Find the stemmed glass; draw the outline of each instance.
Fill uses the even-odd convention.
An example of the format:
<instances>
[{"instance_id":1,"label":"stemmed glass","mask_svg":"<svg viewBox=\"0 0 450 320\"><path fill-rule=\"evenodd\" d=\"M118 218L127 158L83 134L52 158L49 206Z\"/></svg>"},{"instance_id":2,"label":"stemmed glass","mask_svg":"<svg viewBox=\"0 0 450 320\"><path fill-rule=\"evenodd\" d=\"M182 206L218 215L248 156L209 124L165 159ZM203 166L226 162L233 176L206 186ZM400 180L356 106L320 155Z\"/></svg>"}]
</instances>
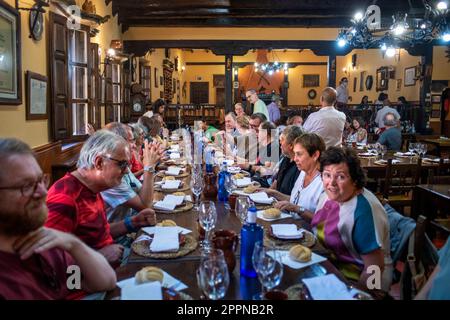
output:
<instances>
[{"instance_id":1,"label":"stemmed glass","mask_svg":"<svg viewBox=\"0 0 450 320\"><path fill-rule=\"evenodd\" d=\"M427 144L423 144L425 143L421 144L420 145L420 146L418 150L419 154L420 154L421 158L423 158L427 152Z\"/></svg>"},{"instance_id":2,"label":"stemmed glass","mask_svg":"<svg viewBox=\"0 0 450 320\"><path fill-rule=\"evenodd\" d=\"M231 174L227 174L225 177L225 183L224 181L225 188L228 194L228 198L230 196L232 192L236 189L236 186ZM224 205L226 209L231 209L228 202L225 202L225 205Z\"/></svg>"},{"instance_id":3,"label":"stemmed glass","mask_svg":"<svg viewBox=\"0 0 450 320\"><path fill-rule=\"evenodd\" d=\"M412 163L412 160L414 156L414 152L416 147L416 143L414 143L410 142L408 146L408 150L410 153L409 157L410 159L410 163Z\"/></svg>"},{"instance_id":4,"label":"stemmed glass","mask_svg":"<svg viewBox=\"0 0 450 320\"><path fill-rule=\"evenodd\" d=\"M201 226L205 231L205 239L203 242L203 248L211 248L210 238L210 231L214 229L217 221L217 216L216 209L215 205L213 201L202 201L200 205L199 212L199 222Z\"/></svg>"},{"instance_id":5,"label":"stemmed glass","mask_svg":"<svg viewBox=\"0 0 450 320\"><path fill-rule=\"evenodd\" d=\"M205 296L211 300L215 300L222 299L225 295L229 286L230 279L227 265L224 260L216 259L204 259L200 264L197 274L197 280L200 288Z\"/></svg>"},{"instance_id":6,"label":"stemmed glass","mask_svg":"<svg viewBox=\"0 0 450 320\"><path fill-rule=\"evenodd\" d=\"M387 151L387 146L385 145L381 145L380 143L379 147L379 151L381 154L383 160L384 158L384 157Z\"/></svg>"},{"instance_id":7,"label":"stemmed glass","mask_svg":"<svg viewBox=\"0 0 450 320\"><path fill-rule=\"evenodd\" d=\"M245 224L245 223L247 219L247 213L250 206L250 202L248 197L244 196L239 196L236 201L235 210L237 216L241 222L241 224Z\"/></svg>"},{"instance_id":8,"label":"stemmed glass","mask_svg":"<svg viewBox=\"0 0 450 320\"><path fill-rule=\"evenodd\" d=\"M199 174L194 173L191 178L190 184L192 192L195 197L195 205L194 210L198 211L199 209L198 202L201 194L204 188L204 184L203 177Z\"/></svg>"},{"instance_id":9,"label":"stemmed glass","mask_svg":"<svg viewBox=\"0 0 450 320\"><path fill-rule=\"evenodd\" d=\"M282 277L284 272L280 254L276 250L272 248L265 248L263 242L256 242L255 245L252 257L253 266L258 274L258 278L261 283L263 288L263 292L261 296L255 298L262 298L266 292L271 290L280 284Z\"/></svg>"}]
</instances>

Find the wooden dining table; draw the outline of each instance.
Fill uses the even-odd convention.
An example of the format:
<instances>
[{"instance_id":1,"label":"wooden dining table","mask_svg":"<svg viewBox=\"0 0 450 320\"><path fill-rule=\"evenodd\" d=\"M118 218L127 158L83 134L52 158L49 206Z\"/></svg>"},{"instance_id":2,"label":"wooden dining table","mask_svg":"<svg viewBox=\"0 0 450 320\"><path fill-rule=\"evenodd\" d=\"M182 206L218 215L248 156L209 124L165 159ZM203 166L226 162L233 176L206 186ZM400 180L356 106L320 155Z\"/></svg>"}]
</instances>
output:
<instances>
[{"instance_id":1,"label":"wooden dining table","mask_svg":"<svg viewBox=\"0 0 450 320\"><path fill-rule=\"evenodd\" d=\"M182 291L195 299L200 299L202 295L196 281L196 271L199 267L202 249L198 246L195 250L184 256L171 259L156 259L141 256L132 251L130 255L127 264L116 269L118 281L132 277L145 266L155 266L160 268L185 284L188 288ZM350 283L334 265L328 260L302 269L293 269L285 265L282 280L277 289L284 290L301 283L302 279L327 274L334 274L347 285L357 287L357 285ZM236 261L236 266L230 276L230 284L224 299L233 300L252 300L255 295L261 292L261 284L257 278L247 278L240 275L239 245L235 251ZM233 211L222 202L215 200L217 215L217 222L214 230L231 230L239 234L242 227L240 220ZM197 220L198 212L191 210L187 212L157 214L157 220L172 219L179 226L192 230L192 234L195 239L199 239L198 224ZM285 219L276 221L275 223L293 223L306 229L311 227L303 220L298 220L290 217ZM331 253L317 241L311 250L322 256L329 258ZM120 296L120 287L108 293L107 298L114 299ZM258 219L257 223L263 227L266 233L272 223ZM164 194L160 192L155 192L155 200L163 199ZM189 183L190 177L185 177L182 182Z\"/></svg>"}]
</instances>

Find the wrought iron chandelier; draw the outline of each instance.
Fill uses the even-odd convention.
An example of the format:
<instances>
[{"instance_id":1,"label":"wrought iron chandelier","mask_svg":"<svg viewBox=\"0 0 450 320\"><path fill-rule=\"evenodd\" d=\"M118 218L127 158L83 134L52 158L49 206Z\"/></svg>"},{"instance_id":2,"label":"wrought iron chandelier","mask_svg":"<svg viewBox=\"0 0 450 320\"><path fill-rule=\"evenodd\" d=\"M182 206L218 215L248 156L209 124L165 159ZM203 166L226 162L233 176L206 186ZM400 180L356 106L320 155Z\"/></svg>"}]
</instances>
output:
<instances>
[{"instance_id":1,"label":"wrought iron chandelier","mask_svg":"<svg viewBox=\"0 0 450 320\"><path fill-rule=\"evenodd\" d=\"M266 55L266 50L258 50L258 56L257 60L254 64L254 71L256 72L260 71L268 74L271 75L277 72L284 70L285 74L287 72L288 68L288 64L286 63L280 63L277 54L272 50L271 50L273 62L269 62L269 61Z\"/></svg>"},{"instance_id":2,"label":"wrought iron chandelier","mask_svg":"<svg viewBox=\"0 0 450 320\"><path fill-rule=\"evenodd\" d=\"M450 42L450 30L448 20L448 4L444 1L439 1L434 8L425 0L423 2L425 10L424 16L420 18L412 18L405 14L399 13L392 16L393 22L389 27L382 27L381 22L380 8L376 5L369 6L365 14L358 12L351 21L353 25L349 28L345 28L340 31L336 41L339 47L343 48L347 46L353 49L361 48L359 49L379 48L384 51L387 56L394 56L397 48L406 48L424 44L439 39L443 42Z\"/></svg>"}]
</instances>

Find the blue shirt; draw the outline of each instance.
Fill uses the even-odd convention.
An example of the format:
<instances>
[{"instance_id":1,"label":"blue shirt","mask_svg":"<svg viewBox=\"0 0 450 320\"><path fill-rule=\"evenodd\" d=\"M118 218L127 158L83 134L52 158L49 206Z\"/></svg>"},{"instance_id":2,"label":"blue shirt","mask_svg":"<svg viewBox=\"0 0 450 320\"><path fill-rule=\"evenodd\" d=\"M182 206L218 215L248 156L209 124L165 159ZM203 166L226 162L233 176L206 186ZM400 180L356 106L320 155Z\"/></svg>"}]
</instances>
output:
<instances>
[{"instance_id":1,"label":"blue shirt","mask_svg":"<svg viewBox=\"0 0 450 320\"><path fill-rule=\"evenodd\" d=\"M280 110L278 106L275 102L271 102L267 107L269 115L269 119L272 123L273 122L277 121L280 117Z\"/></svg>"},{"instance_id":2,"label":"blue shirt","mask_svg":"<svg viewBox=\"0 0 450 320\"><path fill-rule=\"evenodd\" d=\"M429 295L428 299L435 300L450 300L450 237L447 241L445 246L440 250L439 255L439 266L440 270L435 277Z\"/></svg>"},{"instance_id":3,"label":"blue shirt","mask_svg":"<svg viewBox=\"0 0 450 320\"><path fill-rule=\"evenodd\" d=\"M397 127L393 127L386 130L381 134L377 142L383 145L386 145L387 149L388 150L399 151L401 150L402 140L401 131Z\"/></svg>"}]
</instances>

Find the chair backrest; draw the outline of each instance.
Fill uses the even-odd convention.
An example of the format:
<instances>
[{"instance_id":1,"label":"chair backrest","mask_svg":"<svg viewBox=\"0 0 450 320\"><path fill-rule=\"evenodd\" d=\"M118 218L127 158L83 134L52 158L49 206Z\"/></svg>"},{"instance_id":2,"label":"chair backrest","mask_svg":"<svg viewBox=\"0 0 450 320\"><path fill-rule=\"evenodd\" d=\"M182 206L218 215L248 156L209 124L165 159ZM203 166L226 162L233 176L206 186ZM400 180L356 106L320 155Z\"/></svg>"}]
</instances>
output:
<instances>
[{"instance_id":1,"label":"chair backrest","mask_svg":"<svg viewBox=\"0 0 450 320\"><path fill-rule=\"evenodd\" d=\"M386 170L385 181L383 196L384 198L388 199L390 195L401 194L405 194L411 192L416 185L419 184L420 179L421 165L421 159L419 159L417 163L409 164L393 164L393 159L388 159L388 162Z\"/></svg>"},{"instance_id":2,"label":"chair backrest","mask_svg":"<svg viewBox=\"0 0 450 320\"><path fill-rule=\"evenodd\" d=\"M447 159L441 158L437 170L433 171L433 176L429 178L429 183L432 184L450 184L450 159Z\"/></svg>"}]
</instances>

